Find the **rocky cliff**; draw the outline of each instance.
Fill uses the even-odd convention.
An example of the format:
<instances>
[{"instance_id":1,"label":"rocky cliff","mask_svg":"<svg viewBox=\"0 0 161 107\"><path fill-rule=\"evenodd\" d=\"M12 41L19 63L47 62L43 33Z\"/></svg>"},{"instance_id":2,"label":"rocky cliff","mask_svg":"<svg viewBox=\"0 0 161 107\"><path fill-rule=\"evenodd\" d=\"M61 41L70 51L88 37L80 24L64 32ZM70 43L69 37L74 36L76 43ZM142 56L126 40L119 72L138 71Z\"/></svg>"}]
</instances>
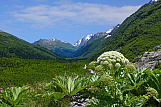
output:
<instances>
[{"instance_id":1,"label":"rocky cliff","mask_svg":"<svg viewBox=\"0 0 161 107\"><path fill-rule=\"evenodd\" d=\"M135 62L135 66L137 67L141 67L154 69L154 67L160 63L161 63L161 48L160 50L161 46L160 44L159 46L157 46L154 48L153 49L158 51L145 52L143 55L138 57L138 62Z\"/></svg>"}]
</instances>

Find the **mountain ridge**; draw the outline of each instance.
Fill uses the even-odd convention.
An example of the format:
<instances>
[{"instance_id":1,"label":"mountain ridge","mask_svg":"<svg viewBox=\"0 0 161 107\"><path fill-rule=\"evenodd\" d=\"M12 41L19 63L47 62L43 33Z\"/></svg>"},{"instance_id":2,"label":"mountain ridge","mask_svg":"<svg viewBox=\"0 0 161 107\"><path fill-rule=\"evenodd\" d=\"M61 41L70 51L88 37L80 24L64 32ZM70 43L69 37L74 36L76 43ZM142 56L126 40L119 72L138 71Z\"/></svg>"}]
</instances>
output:
<instances>
[{"instance_id":1,"label":"mountain ridge","mask_svg":"<svg viewBox=\"0 0 161 107\"><path fill-rule=\"evenodd\" d=\"M152 0L148 3L154 3L160 1L158 0Z\"/></svg>"},{"instance_id":2,"label":"mountain ridge","mask_svg":"<svg viewBox=\"0 0 161 107\"><path fill-rule=\"evenodd\" d=\"M6 32L2 31L0 33L0 57L14 58L31 59L64 59L59 55L54 53L44 48L39 46L35 46L15 36Z\"/></svg>"},{"instance_id":3,"label":"mountain ridge","mask_svg":"<svg viewBox=\"0 0 161 107\"><path fill-rule=\"evenodd\" d=\"M108 51L115 50L119 49L122 54L131 61L133 62L137 59L134 59L139 55L143 54L144 52L152 49L156 46L161 44L161 19L158 17L161 17L161 1L158 1L154 3L148 3L144 5L134 13L123 21L123 22L117 30L112 36L107 39L109 40L105 42L99 51L92 55L88 60L88 61L95 60L95 58L96 58L104 52Z\"/></svg>"},{"instance_id":4,"label":"mountain ridge","mask_svg":"<svg viewBox=\"0 0 161 107\"><path fill-rule=\"evenodd\" d=\"M75 54L78 52L81 47L85 47L89 42L93 42L93 41L98 39L104 36L106 36L106 38L110 37L113 31L114 32L116 29L116 27L114 27L105 32L99 32L95 34L90 34L86 36L84 36L73 45L67 42L62 41L54 38L52 39L39 39L39 40L34 42L33 44L36 46L41 46L54 52L62 56L67 57L76 57L74 56L78 57ZM118 23L117 28L119 25Z\"/></svg>"},{"instance_id":5,"label":"mountain ridge","mask_svg":"<svg viewBox=\"0 0 161 107\"><path fill-rule=\"evenodd\" d=\"M37 41L36 40L33 44L36 46L41 46L50 50L60 55L65 56L67 57L72 55L78 48L79 47L74 46L71 44L54 38L52 39L41 39Z\"/></svg>"},{"instance_id":6,"label":"mountain ridge","mask_svg":"<svg viewBox=\"0 0 161 107\"><path fill-rule=\"evenodd\" d=\"M73 45L74 46L80 47L84 45L87 41L91 39L92 36L95 36L92 34L90 34L88 35L84 37L84 36Z\"/></svg>"},{"instance_id":7,"label":"mountain ridge","mask_svg":"<svg viewBox=\"0 0 161 107\"><path fill-rule=\"evenodd\" d=\"M99 32L93 36L92 35L91 39L80 48L76 51L73 57L78 58L85 59L89 57L93 54L99 51L99 50L106 41L107 39L108 41L108 38L112 36L115 31L119 28L120 24L117 25L109 30L105 32Z\"/></svg>"}]
</instances>

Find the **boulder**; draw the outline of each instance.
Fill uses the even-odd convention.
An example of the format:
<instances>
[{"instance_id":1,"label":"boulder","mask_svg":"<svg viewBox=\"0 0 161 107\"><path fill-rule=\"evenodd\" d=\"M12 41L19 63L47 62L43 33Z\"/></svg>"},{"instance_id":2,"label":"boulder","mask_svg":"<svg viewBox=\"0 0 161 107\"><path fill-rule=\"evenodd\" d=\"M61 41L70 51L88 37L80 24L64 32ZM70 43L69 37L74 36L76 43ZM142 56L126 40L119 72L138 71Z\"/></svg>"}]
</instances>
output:
<instances>
[{"instance_id":1,"label":"boulder","mask_svg":"<svg viewBox=\"0 0 161 107\"><path fill-rule=\"evenodd\" d=\"M154 52L155 51L150 52L146 52L141 56L137 59L141 59L139 61L134 63L136 67L141 67L154 69L154 68L157 64L161 63L161 50L159 49L158 51Z\"/></svg>"}]
</instances>

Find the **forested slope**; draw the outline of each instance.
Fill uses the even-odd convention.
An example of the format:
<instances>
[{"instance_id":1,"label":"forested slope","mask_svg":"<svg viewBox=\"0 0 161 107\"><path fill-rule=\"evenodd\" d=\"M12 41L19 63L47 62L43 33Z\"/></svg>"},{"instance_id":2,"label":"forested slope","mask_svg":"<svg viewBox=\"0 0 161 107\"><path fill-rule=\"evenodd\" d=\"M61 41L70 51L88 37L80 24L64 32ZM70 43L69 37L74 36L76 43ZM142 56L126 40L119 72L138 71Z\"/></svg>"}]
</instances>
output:
<instances>
[{"instance_id":1,"label":"forested slope","mask_svg":"<svg viewBox=\"0 0 161 107\"><path fill-rule=\"evenodd\" d=\"M96 40L95 40L92 42L89 41L89 44L87 41L87 44L86 44L76 51L74 55L75 58L80 58L85 59L89 57L95 53L99 51L102 46L108 38L103 37L101 38L100 38Z\"/></svg>"},{"instance_id":2,"label":"forested slope","mask_svg":"<svg viewBox=\"0 0 161 107\"><path fill-rule=\"evenodd\" d=\"M73 56L79 58L86 59L92 55L100 50L103 45L114 32L119 28L119 24L111 29L113 30L109 32L111 33L101 32L99 32L90 38L90 40L86 43L79 49L77 50Z\"/></svg>"},{"instance_id":3,"label":"forested slope","mask_svg":"<svg viewBox=\"0 0 161 107\"><path fill-rule=\"evenodd\" d=\"M154 47L160 44L161 44L161 5L161 1L154 3L146 4L143 6L137 11L125 20L111 37L105 42L100 51L96 53L87 60L94 60L102 53L106 51L113 50L115 50L121 48L120 52L131 61L135 61L134 60L137 56L142 54L146 51L152 50Z\"/></svg>"},{"instance_id":4,"label":"forested slope","mask_svg":"<svg viewBox=\"0 0 161 107\"><path fill-rule=\"evenodd\" d=\"M35 46L27 42L12 35L5 32L0 32L0 57L16 58L31 59L53 59L57 58L60 59L62 58L58 55L52 52L51 51L44 48L43 47Z\"/></svg>"}]
</instances>

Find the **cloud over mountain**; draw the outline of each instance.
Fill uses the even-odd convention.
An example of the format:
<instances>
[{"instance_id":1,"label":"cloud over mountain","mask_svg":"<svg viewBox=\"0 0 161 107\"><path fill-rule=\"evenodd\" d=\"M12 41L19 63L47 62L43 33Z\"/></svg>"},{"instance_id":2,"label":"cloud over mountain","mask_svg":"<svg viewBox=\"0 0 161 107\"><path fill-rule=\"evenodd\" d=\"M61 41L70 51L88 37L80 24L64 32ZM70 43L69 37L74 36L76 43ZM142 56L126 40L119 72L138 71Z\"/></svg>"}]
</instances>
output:
<instances>
[{"instance_id":1,"label":"cloud over mountain","mask_svg":"<svg viewBox=\"0 0 161 107\"><path fill-rule=\"evenodd\" d=\"M17 21L28 22L32 23L33 25L37 25L48 26L60 24L77 24L79 25L84 24L82 25L91 24L101 25L108 24L112 24L114 25L120 23L127 17L137 10L141 6L132 6L116 7L107 5L99 4L86 3L78 2L80 3L68 2L66 4L62 3L51 5L39 5L27 7L24 8L15 12L13 12L13 14Z\"/></svg>"}]
</instances>

